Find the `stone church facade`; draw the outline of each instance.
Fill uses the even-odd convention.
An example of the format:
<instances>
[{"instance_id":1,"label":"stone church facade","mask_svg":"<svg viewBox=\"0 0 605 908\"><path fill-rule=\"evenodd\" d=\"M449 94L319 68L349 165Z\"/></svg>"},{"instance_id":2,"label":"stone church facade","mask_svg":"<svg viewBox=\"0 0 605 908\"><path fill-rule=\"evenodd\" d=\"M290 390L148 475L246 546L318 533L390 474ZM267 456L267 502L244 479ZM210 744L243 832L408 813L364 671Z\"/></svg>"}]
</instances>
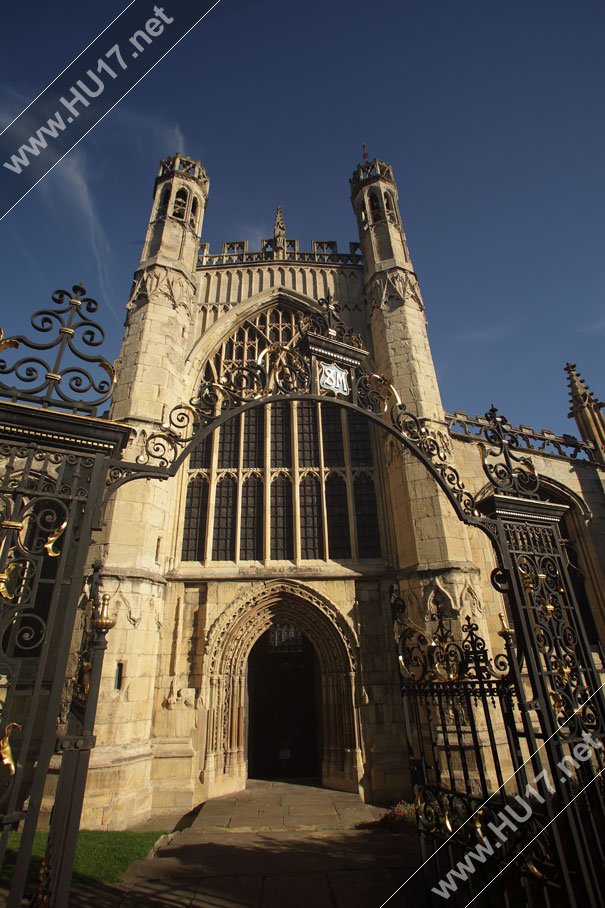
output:
<instances>
[{"instance_id":1,"label":"stone church facade","mask_svg":"<svg viewBox=\"0 0 605 908\"><path fill-rule=\"evenodd\" d=\"M315 377L328 396L301 395L299 400L270 399L220 423L172 479L130 482L114 493L94 553L103 560L103 585L118 623L109 636L82 826L123 829L149 816L179 809L185 813L203 800L242 789L249 775L290 778L317 777L327 787L355 791L371 803L390 804L410 794L392 610L393 589L401 595L418 622L438 606L453 616L471 615L496 650L503 600L489 580L497 562L486 535L462 523L428 470L390 436L345 404L351 394L343 364L363 361L432 432L472 493L490 495L481 460L488 420L444 412L427 334L425 308L405 237L392 168L381 160L363 160L349 181L359 237L344 254L330 241L314 241L309 252L288 236L279 208L273 233L256 252L245 242L227 242L219 254L199 242L210 183L201 163L176 155L160 163L145 244L130 295L111 418L132 427L131 456L144 449L175 406L194 399L201 389L252 380L275 350L293 348L280 377L294 389L308 368L305 349L294 344L321 319L329 327L323 348L332 351ZM572 364L567 365L571 404L581 439L515 427L515 445L533 457L545 499L568 506L563 527L572 578L592 645L605 638L605 426L599 404Z\"/></svg>"}]
</instances>

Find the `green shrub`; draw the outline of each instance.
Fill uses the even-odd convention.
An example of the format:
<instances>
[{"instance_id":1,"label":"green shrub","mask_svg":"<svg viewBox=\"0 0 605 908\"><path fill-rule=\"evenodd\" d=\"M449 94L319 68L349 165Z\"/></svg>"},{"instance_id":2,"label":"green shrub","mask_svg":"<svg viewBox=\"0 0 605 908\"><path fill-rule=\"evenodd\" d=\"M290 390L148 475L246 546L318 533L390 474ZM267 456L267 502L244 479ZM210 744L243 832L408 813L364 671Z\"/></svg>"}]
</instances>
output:
<instances>
[{"instance_id":1,"label":"green shrub","mask_svg":"<svg viewBox=\"0 0 605 908\"><path fill-rule=\"evenodd\" d=\"M380 825L387 827L396 831L401 829L404 824L410 824L416 827L416 817L414 804L409 802L401 801L387 811L379 820Z\"/></svg>"}]
</instances>

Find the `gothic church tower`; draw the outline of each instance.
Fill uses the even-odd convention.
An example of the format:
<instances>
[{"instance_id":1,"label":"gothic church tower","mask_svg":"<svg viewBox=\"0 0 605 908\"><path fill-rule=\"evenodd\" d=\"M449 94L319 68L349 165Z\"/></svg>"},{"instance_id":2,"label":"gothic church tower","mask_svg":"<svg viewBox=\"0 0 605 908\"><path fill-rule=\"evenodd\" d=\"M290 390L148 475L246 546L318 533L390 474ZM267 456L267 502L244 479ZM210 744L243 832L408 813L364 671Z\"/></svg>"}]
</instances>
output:
<instances>
[{"instance_id":1,"label":"gothic church tower","mask_svg":"<svg viewBox=\"0 0 605 908\"><path fill-rule=\"evenodd\" d=\"M223 418L172 478L130 481L116 491L96 553L103 560L103 583L118 623L109 638L83 825L118 829L167 810L188 811L202 800L244 788L248 777L314 776L328 787L356 791L372 803L393 803L410 792L391 608L393 583L420 619L436 607L454 616L479 600L479 565L493 566L469 536L428 471L352 405L357 369L385 377L396 397L449 443L427 332L424 307L403 231L394 176L388 163L364 160L354 171L350 189L360 237L343 253L333 240L314 240L306 251L288 234L280 207L273 234L252 251L245 240L226 241L218 253L199 241L210 181L200 163L176 154L161 163L155 184L152 212L129 303L111 417L132 427L131 459L145 457L150 438L163 431L167 449L151 448L157 463L170 458L170 437L164 430L172 408L206 393Z\"/></svg>"},{"instance_id":2,"label":"gothic church tower","mask_svg":"<svg viewBox=\"0 0 605 908\"><path fill-rule=\"evenodd\" d=\"M351 199L356 215L363 254L365 287L375 367L378 373L388 378L409 411L438 433L445 428L444 413L427 332L425 309L410 255L398 205L398 192L391 165L377 159L370 160L366 159L356 170L351 180ZM398 564L402 583L419 619L432 611L438 602L453 615L477 601L476 578L478 571L473 562L466 529L453 512L451 506L422 465L411 459L403 460L402 449L398 446L388 466Z\"/></svg>"}]
</instances>

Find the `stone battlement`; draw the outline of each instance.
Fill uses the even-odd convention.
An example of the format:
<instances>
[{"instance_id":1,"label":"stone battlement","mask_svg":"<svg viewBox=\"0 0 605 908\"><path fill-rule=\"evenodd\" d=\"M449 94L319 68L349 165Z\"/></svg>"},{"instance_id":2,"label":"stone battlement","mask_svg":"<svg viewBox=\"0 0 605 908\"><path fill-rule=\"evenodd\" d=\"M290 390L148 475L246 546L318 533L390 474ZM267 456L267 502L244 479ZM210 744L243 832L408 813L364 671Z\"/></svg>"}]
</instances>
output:
<instances>
[{"instance_id":1,"label":"stone battlement","mask_svg":"<svg viewBox=\"0 0 605 908\"><path fill-rule=\"evenodd\" d=\"M594 446L584 442L569 434L559 436L546 429L538 431L526 426L514 427L507 424L506 427L508 439L512 446L519 449L568 460L578 460L596 463ZM453 413L446 413L445 417L450 435L454 438L466 441L489 441L486 432L491 426L485 417L471 417L464 413L457 411Z\"/></svg>"},{"instance_id":2,"label":"stone battlement","mask_svg":"<svg viewBox=\"0 0 605 908\"><path fill-rule=\"evenodd\" d=\"M249 251L248 241L235 241L223 243L222 253L211 253L208 243L201 244L198 251L197 268L214 267L223 265L246 264L280 261L316 264L346 265L362 267L363 261L359 242L350 242L348 253L338 252L337 242L314 240L310 252L299 251L299 240L286 239L284 246L276 246L274 238L261 241L261 251Z\"/></svg>"}]
</instances>

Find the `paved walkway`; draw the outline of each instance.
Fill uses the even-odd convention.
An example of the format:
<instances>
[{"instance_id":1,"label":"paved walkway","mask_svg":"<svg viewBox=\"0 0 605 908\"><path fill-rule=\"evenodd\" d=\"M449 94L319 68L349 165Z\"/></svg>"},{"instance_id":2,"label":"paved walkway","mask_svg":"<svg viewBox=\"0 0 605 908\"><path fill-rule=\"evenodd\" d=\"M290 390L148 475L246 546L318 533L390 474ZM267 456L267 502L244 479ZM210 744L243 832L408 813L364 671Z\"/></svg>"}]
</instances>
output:
<instances>
[{"instance_id":1,"label":"paved walkway","mask_svg":"<svg viewBox=\"0 0 605 908\"><path fill-rule=\"evenodd\" d=\"M206 802L189 827L177 833L152 858L132 864L121 886L76 887L72 893L69 908L215 908L379 908L421 862L416 832L408 826L403 833L391 833L373 824L384 811L362 803L357 795L297 784L252 781L244 792ZM422 883L419 873L399 894L389 901L388 908L404 908L421 905Z\"/></svg>"}]
</instances>

